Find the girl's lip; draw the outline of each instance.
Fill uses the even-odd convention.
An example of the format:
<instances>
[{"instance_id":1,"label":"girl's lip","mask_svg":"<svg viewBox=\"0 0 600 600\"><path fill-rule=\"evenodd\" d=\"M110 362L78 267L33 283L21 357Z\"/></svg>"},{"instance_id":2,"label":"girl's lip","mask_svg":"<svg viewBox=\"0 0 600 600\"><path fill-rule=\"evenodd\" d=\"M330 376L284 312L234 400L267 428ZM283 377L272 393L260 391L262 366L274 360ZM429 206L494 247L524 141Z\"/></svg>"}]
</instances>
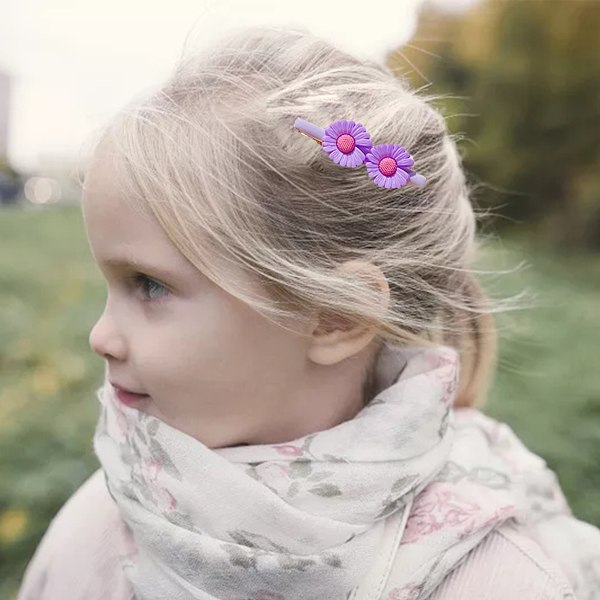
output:
<instances>
[{"instance_id":1,"label":"girl's lip","mask_svg":"<svg viewBox=\"0 0 600 600\"><path fill-rule=\"evenodd\" d=\"M134 405L149 399L150 396L146 394L138 394L126 391L122 389L117 387L113 385L116 395L120 401L127 405Z\"/></svg>"}]
</instances>

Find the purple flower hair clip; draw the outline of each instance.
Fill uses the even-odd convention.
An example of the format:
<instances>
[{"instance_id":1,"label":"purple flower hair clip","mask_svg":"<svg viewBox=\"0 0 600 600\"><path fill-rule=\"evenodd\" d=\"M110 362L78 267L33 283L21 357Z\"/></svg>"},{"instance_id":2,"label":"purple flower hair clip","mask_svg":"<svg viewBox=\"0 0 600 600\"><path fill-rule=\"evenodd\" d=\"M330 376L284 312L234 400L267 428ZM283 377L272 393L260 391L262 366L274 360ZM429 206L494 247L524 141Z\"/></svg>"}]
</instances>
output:
<instances>
[{"instance_id":1,"label":"purple flower hair clip","mask_svg":"<svg viewBox=\"0 0 600 600\"><path fill-rule=\"evenodd\" d=\"M351 168L366 164L368 174L379 187L388 188L399 188L409 183L422 188L426 183L426 178L411 169L414 163L413 158L403 146L393 144L373 145L369 134L362 124L346 120L341 120L331 123L325 130L301 118L297 118L294 123L294 127L302 133L322 145L323 150L333 162L341 166Z\"/></svg>"}]
</instances>

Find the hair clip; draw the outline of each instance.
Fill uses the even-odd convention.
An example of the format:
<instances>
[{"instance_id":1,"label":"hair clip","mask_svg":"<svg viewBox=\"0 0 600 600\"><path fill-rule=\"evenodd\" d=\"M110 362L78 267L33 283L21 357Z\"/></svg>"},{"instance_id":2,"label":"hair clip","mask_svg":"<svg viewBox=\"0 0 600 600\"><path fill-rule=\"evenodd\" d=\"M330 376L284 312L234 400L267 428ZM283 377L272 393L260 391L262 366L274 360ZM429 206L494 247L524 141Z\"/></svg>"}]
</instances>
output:
<instances>
[{"instance_id":1,"label":"hair clip","mask_svg":"<svg viewBox=\"0 0 600 600\"><path fill-rule=\"evenodd\" d=\"M413 158L403 146L393 144L373 145L369 134L362 124L346 120L332 122L325 130L301 118L297 118L294 123L294 127L303 134L322 145L323 150L333 162L347 168L353 168L366 163L368 174L379 187L390 188L399 188L410 183L422 188L426 183L426 178L411 169L414 163Z\"/></svg>"}]
</instances>

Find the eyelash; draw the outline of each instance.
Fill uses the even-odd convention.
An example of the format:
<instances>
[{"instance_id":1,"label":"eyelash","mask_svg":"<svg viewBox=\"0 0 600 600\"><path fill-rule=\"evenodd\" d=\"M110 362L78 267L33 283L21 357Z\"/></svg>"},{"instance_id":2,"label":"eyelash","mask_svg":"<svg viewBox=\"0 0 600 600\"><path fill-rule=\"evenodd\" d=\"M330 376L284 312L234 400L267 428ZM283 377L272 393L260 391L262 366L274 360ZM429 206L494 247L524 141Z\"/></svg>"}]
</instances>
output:
<instances>
[{"instance_id":1,"label":"eyelash","mask_svg":"<svg viewBox=\"0 0 600 600\"><path fill-rule=\"evenodd\" d=\"M168 293L168 289L163 286L152 279L141 273L138 273L131 277L131 279L135 284L139 288L143 288L144 283L148 282L153 289L158 288ZM146 296L143 302L158 302L162 301L162 297L156 298L151 298Z\"/></svg>"}]
</instances>

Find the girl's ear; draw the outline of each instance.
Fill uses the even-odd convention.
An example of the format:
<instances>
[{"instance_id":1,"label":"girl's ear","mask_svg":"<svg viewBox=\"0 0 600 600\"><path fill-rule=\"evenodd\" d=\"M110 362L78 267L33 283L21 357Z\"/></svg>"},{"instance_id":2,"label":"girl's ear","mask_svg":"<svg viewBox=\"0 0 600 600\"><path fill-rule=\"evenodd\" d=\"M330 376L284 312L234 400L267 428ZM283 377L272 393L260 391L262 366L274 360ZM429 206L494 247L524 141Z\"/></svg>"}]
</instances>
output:
<instances>
[{"instance_id":1,"label":"girl's ear","mask_svg":"<svg viewBox=\"0 0 600 600\"><path fill-rule=\"evenodd\" d=\"M360 352L372 341L376 334L376 325L366 326L351 320L341 315L326 314L322 312L315 317L311 325L312 340L308 350L308 356L314 362L324 365L335 364ZM354 260L342 264L338 269L348 272L365 279L373 286L380 291L380 313L382 317L388 309L390 297L390 292L387 280L379 268L373 264L363 261Z\"/></svg>"}]
</instances>

